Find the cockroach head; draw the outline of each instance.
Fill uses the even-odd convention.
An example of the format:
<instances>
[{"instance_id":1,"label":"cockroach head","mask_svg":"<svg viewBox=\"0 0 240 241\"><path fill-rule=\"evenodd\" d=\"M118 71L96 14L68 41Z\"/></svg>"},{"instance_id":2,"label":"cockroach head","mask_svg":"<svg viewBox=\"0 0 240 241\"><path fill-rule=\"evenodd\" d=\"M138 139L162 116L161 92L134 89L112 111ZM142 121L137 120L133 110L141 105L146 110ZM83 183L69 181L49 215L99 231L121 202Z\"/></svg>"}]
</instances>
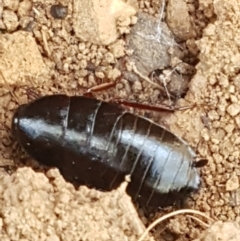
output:
<instances>
[{"instance_id":1,"label":"cockroach head","mask_svg":"<svg viewBox=\"0 0 240 241\"><path fill-rule=\"evenodd\" d=\"M26 105L22 105L18 107L15 112L12 119L12 134L14 138L17 138L19 130L19 120L24 116L25 108Z\"/></svg>"}]
</instances>

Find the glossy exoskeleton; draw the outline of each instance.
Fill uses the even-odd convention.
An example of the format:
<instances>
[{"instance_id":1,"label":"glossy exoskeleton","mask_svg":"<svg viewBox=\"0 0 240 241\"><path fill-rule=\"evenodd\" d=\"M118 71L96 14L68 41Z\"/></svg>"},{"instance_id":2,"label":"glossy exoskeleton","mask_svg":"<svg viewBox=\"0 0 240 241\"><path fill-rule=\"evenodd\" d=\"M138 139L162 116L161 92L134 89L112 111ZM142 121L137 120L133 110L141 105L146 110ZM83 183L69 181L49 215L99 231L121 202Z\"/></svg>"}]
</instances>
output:
<instances>
[{"instance_id":1,"label":"glossy exoskeleton","mask_svg":"<svg viewBox=\"0 0 240 241\"><path fill-rule=\"evenodd\" d=\"M81 96L52 95L40 98L26 105L20 106L15 113L12 124L13 135L28 154L40 163L49 166L58 168L65 179L70 182L80 185L84 184L102 190L109 191L118 187L128 173L132 179L128 186L127 191L135 201L144 206L161 207L171 205L177 201L184 199L193 191L197 191L200 186L200 177L194 164L196 155L186 142L163 127L145 118L133 114L127 111L119 105L105 102L92 98Z\"/></svg>"}]
</instances>

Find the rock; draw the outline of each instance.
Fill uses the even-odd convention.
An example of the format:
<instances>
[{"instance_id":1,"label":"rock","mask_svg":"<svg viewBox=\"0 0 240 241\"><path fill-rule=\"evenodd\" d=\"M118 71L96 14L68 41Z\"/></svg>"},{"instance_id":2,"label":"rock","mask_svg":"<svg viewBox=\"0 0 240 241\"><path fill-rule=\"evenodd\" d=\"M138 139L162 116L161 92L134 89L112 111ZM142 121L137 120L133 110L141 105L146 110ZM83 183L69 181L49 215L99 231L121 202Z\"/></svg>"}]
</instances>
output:
<instances>
[{"instance_id":1,"label":"rock","mask_svg":"<svg viewBox=\"0 0 240 241\"><path fill-rule=\"evenodd\" d=\"M88 41L95 44L104 45L108 45L116 41L119 36L124 33L128 33L130 30L129 26L133 21L132 17L136 14L136 9L122 0L74 0L73 9L73 26L75 33L80 39L84 41Z\"/></svg>"}]
</instances>

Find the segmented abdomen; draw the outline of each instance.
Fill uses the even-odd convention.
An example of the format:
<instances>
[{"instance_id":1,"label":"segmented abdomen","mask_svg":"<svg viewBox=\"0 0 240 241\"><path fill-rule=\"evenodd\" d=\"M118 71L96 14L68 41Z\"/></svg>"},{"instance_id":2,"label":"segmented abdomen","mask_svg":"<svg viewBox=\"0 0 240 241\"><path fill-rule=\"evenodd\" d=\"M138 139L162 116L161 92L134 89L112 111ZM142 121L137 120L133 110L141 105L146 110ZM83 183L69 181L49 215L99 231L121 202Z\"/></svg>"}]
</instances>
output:
<instances>
[{"instance_id":1,"label":"segmented abdomen","mask_svg":"<svg viewBox=\"0 0 240 241\"><path fill-rule=\"evenodd\" d=\"M89 112L82 124L82 128L78 129L80 135L86 132L85 146L85 150L88 150L87 156L96 156L89 163L89 168L94 167L94 162L101 163L104 167L99 174L96 183L100 184L102 182L101 188L109 190L118 186L123 181L125 174L131 174L131 183L129 184L128 191L133 198L146 205L152 205L156 202L162 206L169 202L176 196L180 195L180 190L183 192L189 188L197 189L200 181L198 174L192 164L194 152L190 148L185 142L164 128L147 119L132 114L115 105L95 100L91 100L94 107L89 107ZM74 115L67 120L78 119L75 115L77 111L71 111L71 105L74 105L75 100L71 99L70 112ZM68 125L68 129L72 128L76 131L76 123L72 127ZM87 175L91 178L94 174L94 173ZM93 182L89 180L91 185ZM174 197L170 197L172 193Z\"/></svg>"}]
</instances>

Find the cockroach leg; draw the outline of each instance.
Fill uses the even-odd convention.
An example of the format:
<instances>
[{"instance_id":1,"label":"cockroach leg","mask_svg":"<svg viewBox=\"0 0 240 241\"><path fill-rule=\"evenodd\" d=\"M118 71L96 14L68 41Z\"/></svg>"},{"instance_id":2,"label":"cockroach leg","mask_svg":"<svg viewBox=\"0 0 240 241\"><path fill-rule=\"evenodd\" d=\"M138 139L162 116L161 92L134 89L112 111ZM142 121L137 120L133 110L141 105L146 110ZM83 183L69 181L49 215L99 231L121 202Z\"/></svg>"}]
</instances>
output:
<instances>
[{"instance_id":1,"label":"cockroach leg","mask_svg":"<svg viewBox=\"0 0 240 241\"><path fill-rule=\"evenodd\" d=\"M0 130L4 131L7 130L9 132L11 132L11 128L6 125L6 123L1 123L3 126L3 128L0 127Z\"/></svg>"},{"instance_id":2,"label":"cockroach leg","mask_svg":"<svg viewBox=\"0 0 240 241\"><path fill-rule=\"evenodd\" d=\"M26 87L26 89L25 87L26 93L27 95L30 100L30 101L38 98L41 97L40 93L39 93L33 88Z\"/></svg>"},{"instance_id":3,"label":"cockroach leg","mask_svg":"<svg viewBox=\"0 0 240 241\"><path fill-rule=\"evenodd\" d=\"M9 139L7 137L3 137L2 140L2 145L7 148L8 147L13 146L11 145L15 142L14 141L10 136ZM9 143L5 142L5 140L10 142Z\"/></svg>"},{"instance_id":4,"label":"cockroach leg","mask_svg":"<svg viewBox=\"0 0 240 241\"><path fill-rule=\"evenodd\" d=\"M84 96L88 96L89 93L99 92L105 90L115 87L118 82L122 79L122 75L121 75L118 77L112 82L103 83L92 87L88 89L87 90L85 93L83 93Z\"/></svg>"},{"instance_id":5,"label":"cockroach leg","mask_svg":"<svg viewBox=\"0 0 240 241\"><path fill-rule=\"evenodd\" d=\"M167 111L172 112L177 111L181 111L193 108L193 107L198 106L195 104L187 106L179 107L168 105L161 104L156 106L156 105L145 104L139 103L132 101L126 101L120 98L116 98L109 101L114 103L124 105L130 107L147 110L156 111L158 112L163 111ZM93 93L102 91L115 87L118 82L122 79L122 75L118 76L115 81L109 83L109 82L94 86L86 90L83 94L83 96L89 97L93 97Z\"/></svg>"},{"instance_id":6,"label":"cockroach leg","mask_svg":"<svg viewBox=\"0 0 240 241\"><path fill-rule=\"evenodd\" d=\"M7 156L3 154L2 153L2 157L7 160L10 160L11 159L11 155ZM0 167L1 169L1 165Z\"/></svg>"},{"instance_id":7,"label":"cockroach leg","mask_svg":"<svg viewBox=\"0 0 240 241\"><path fill-rule=\"evenodd\" d=\"M2 71L0 69L0 73L5 83L4 82L5 85L8 89L11 94L17 103L19 103L18 99L15 94L11 89Z\"/></svg>"},{"instance_id":8,"label":"cockroach leg","mask_svg":"<svg viewBox=\"0 0 240 241\"><path fill-rule=\"evenodd\" d=\"M196 105L191 105L187 106L179 107L168 105L161 104L155 105L148 104L138 103L134 101L126 101L122 99L113 99L108 102L112 102L118 104L119 104L130 107L146 110L156 111L158 112L165 111L172 112L177 111L181 111L193 108Z\"/></svg>"},{"instance_id":9,"label":"cockroach leg","mask_svg":"<svg viewBox=\"0 0 240 241\"><path fill-rule=\"evenodd\" d=\"M168 111L173 112L175 110L173 106L162 105L158 105L158 106L148 104L138 103L134 101L126 101L122 99L112 99L114 100L110 100L110 102L115 102L113 103L119 104L130 107L146 110L159 111Z\"/></svg>"},{"instance_id":10,"label":"cockroach leg","mask_svg":"<svg viewBox=\"0 0 240 241\"><path fill-rule=\"evenodd\" d=\"M88 90L82 94L83 96L87 97L94 98L93 92L88 92Z\"/></svg>"},{"instance_id":11,"label":"cockroach leg","mask_svg":"<svg viewBox=\"0 0 240 241\"><path fill-rule=\"evenodd\" d=\"M7 174L8 173L10 175L14 173L16 171L17 167L16 165L1 165L0 168L3 168Z\"/></svg>"}]
</instances>

